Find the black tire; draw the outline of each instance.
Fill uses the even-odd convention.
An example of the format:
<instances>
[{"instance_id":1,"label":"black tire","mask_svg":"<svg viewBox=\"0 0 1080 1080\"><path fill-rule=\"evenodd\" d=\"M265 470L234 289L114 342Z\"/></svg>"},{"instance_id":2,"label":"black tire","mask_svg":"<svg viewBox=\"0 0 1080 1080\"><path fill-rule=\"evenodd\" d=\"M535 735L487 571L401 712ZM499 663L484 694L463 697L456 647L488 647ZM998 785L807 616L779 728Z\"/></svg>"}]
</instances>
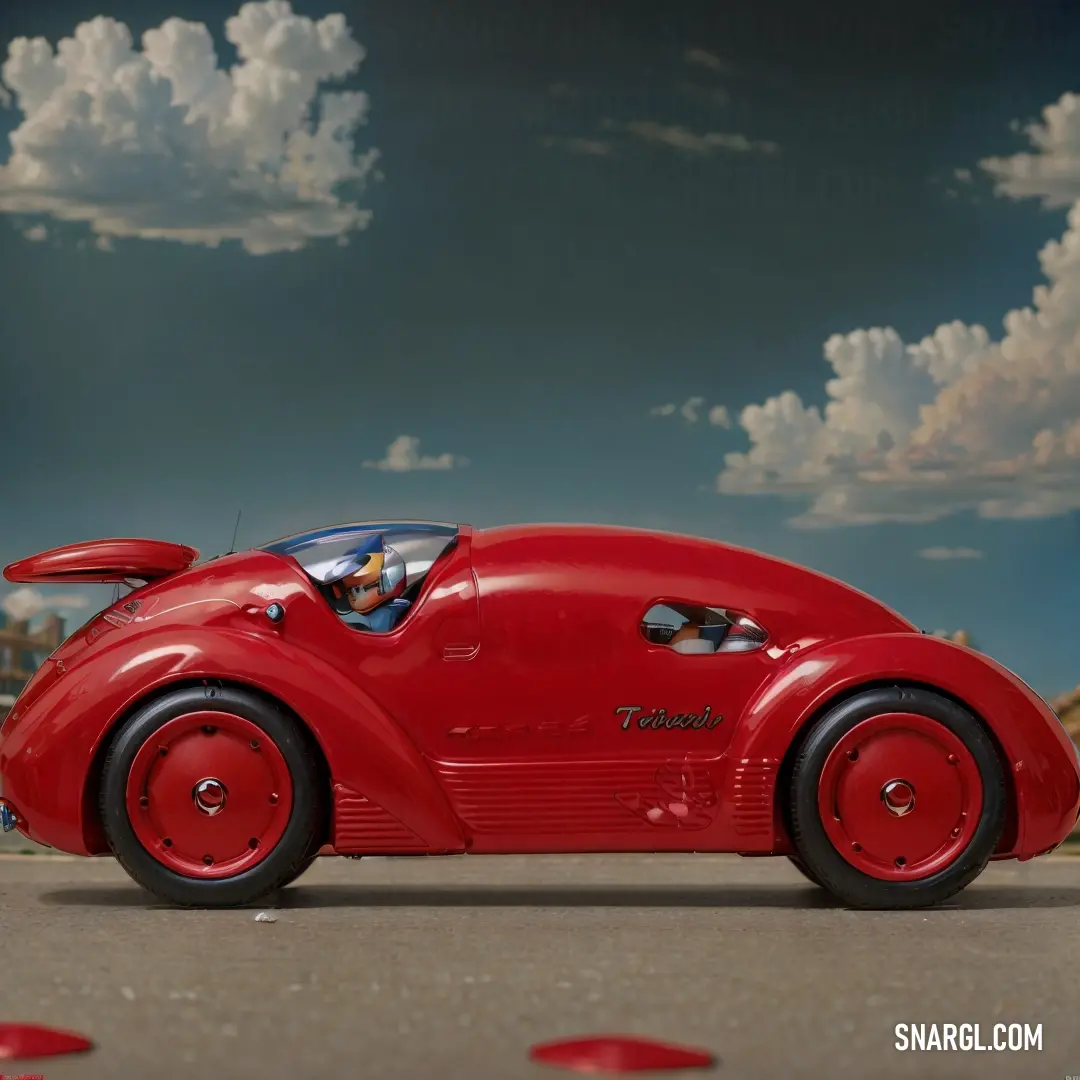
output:
<instances>
[{"instance_id":1,"label":"black tire","mask_svg":"<svg viewBox=\"0 0 1080 1080\"><path fill-rule=\"evenodd\" d=\"M318 761L307 731L277 707L259 696L236 689L196 687L171 692L143 707L122 724L112 740L103 767L99 792L99 808L105 836L114 855L129 875L145 889L169 904L186 907L220 908L251 905L289 884L312 864L325 834L326 798ZM140 748L167 722L183 715L207 710L232 714L257 726L280 752L289 770L293 791L292 809L280 840L262 861L235 876L211 880L185 876L160 863L138 839L127 813L126 790L129 772Z\"/></svg>"},{"instance_id":2,"label":"black tire","mask_svg":"<svg viewBox=\"0 0 1080 1080\"><path fill-rule=\"evenodd\" d=\"M958 893L982 873L1000 841L1007 807L1006 779L998 752L980 722L961 706L939 695L920 688L890 687L866 691L839 704L818 720L798 750L791 776L789 809L793 844L809 878L816 880L849 907L864 909L912 909L932 906ZM818 809L819 778L832 749L851 729L864 720L891 712L913 713L931 719L960 739L976 764L983 788L981 814L971 839L948 866L930 876L908 881L883 880L862 871L844 859L828 837Z\"/></svg>"},{"instance_id":3,"label":"black tire","mask_svg":"<svg viewBox=\"0 0 1080 1080\"><path fill-rule=\"evenodd\" d=\"M318 857L317 852L307 856L302 862L298 870L291 881L295 881L308 871L316 861Z\"/></svg>"},{"instance_id":4,"label":"black tire","mask_svg":"<svg viewBox=\"0 0 1080 1080\"><path fill-rule=\"evenodd\" d=\"M792 866L810 883L819 888L825 888L822 884L802 861L798 856L790 855L787 857Z\"/></svg>"}]
</instances>

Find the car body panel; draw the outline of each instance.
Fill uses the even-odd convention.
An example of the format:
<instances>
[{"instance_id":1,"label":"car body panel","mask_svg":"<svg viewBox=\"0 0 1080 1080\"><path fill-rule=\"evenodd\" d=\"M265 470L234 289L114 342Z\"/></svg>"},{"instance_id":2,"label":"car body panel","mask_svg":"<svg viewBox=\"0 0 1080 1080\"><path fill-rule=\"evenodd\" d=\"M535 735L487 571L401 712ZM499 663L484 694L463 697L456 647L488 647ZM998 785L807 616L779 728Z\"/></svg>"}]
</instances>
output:
<instances>
[{"instance_id":1,"label":"car body panel","mask_svg":"<svg viewBox=\"0 0 1080 1080\"><path fill-rule=\"evenodd\" d=\"M445 851L462 850L461 833L429 768L404 733L356 683L332 643L347 634L294 565L272 554L246 553L215 560L169 583L140 590L90 623L46 662L16 703L1 732L0 767L4 792L29 823L30 838L65 851L94 855L105 850L88 792L89 771L113 725L141 700L169 686L222 680L255 688L272 695L305 720L329 762L335 797L342 802L345 829L395 832L414 849ZM113 627L106 619L136 601L140 606L125 627ZM265 607L279 601L288 612L279 627L264 617ZM110 626L108 633L94 637L98 621ZM450 592L451 605L469 604ZM446 610L427 615L447 622Z\"/></svg>"},{"instance_id":2,"label":"car body panel","mask_svg":"<svg viewBox=\"0 0 1080 1080\"><path fill-rule=\"evenodd\" d=\"M415 522L331 527L194 566L140 588L90 621L59 648L24 690L0 732L0 780L27 836L62 850L93 855L107 850L96 811L96 779L111 732L141 702L173 685L243 685L278 700L307 726L325 759L332 802L330 845L338 854L429 854L463 852L709 851L774 854L790 852L777 785L783 763L800 731L832 701L861 686L905 682L935 687L972 708L994 734L1009 772L1012 817L998 854L1025 858L1054 847L1072 828L1080 801L1078 758L1056 716L1021 680L979 653L920 633L900 615L855 589L794 564L713 541L631 529L544 525L488 529ZM391 633L357 632L334 613L305 567L315 537L330 552L345 533L385 529L415 538L412 607ZM656 604L694 605L747 615L768 635L744 651L693 655L645 638L641 621ZM285 611L277 622L266 614L270 604ZM117 556L117 573L132 560Z\"/></svg>"},{"instance_id":3,"label":"car body panel","mask_svg":"<svg viewBox=\"0 0 1080 1080\"><path fill-rule=\"evenodd\" d=\"M942 691L974 712L989 727L1001 750L1013 798L1012 828L1007 827L999 853L1025 857L1045 852L1060 843L1074 827L1080 805L1080 785L1074 744L1048 705L1013 673L975 650L933 636L917 634L869 635L794 651L776 678L749 702L731 747L731 756L759 776L761 787L754 846L764 850L779 840L784 828L772 793L780 763L799 730L833 700L870 682L918 684Z\"/></svg>"}]
</instances>

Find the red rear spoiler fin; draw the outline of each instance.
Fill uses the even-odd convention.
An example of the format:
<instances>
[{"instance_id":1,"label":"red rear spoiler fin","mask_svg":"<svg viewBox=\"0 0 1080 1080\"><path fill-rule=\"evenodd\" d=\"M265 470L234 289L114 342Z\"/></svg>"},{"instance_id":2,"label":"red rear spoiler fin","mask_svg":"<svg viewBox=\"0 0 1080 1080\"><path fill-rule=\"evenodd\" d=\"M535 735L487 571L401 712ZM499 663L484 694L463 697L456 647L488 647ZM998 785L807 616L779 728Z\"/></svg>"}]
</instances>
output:
<instances>
[{"instance_id":1,"label":"red rear spoiler fin","mask_svg":"<svg viewBox=\"0 0 1080 1080\"><path fill-rule=\"evenodd\" d=\"M199 558L199 551L187 546L158 540L119 538L85 542L52 549L15 562L4 568L3 575L9 582L28 583L108 583L135 580L147 582L163 578L187 569Z\"/></svg>"}]
</instances>

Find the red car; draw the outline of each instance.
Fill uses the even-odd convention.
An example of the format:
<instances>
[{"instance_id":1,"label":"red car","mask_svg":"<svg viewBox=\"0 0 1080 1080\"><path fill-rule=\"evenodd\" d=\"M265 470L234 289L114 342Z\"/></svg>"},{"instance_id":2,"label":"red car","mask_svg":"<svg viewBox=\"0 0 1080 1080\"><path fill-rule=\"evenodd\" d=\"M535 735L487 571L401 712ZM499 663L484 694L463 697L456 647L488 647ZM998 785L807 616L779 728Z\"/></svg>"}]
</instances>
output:
<instances>
[{"instance_id":1,"label":"red car","mask_svg":"<svg viewBox=\"0 0 1080 1080\"><path fill-rule=\"evenodd\" d=\"M420 522L340 525L196 564L197 552L181 545L137 539L102 540L48 551L5 568L15 582L118 582L133 589L69 637L27 684L0 730L3 825L67 853L115 856L136 881L171 904L211 907L250 904L295 880L318 855L619 852L724 852L787 857L810 879L855 908L912 908L940 902L972 882L992 859L1028 859L1053 850L1075 826L1080 800L1078 753L1050 708L1017 677L982 654L923 633L887 607L833 579L771 557L707 540L619 528L535 526L488 529Z\"/></svg>"}]
</instances>

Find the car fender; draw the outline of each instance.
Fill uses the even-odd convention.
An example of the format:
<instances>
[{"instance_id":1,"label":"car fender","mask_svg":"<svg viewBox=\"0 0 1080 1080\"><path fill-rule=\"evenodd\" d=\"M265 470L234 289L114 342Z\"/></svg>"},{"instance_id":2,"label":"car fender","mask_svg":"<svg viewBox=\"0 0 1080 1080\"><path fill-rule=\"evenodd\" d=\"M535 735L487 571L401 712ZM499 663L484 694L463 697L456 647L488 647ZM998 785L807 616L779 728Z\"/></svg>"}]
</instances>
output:
<instances>
[{"instance_id":1,"label":"car fender","mask_svg":"<svg viewBox=\"0 0 1080 1080\"><path fill-rule=\"evenodd\" d=\"M0 767L5 777L5 792L35 808L29 822L34 838L62 850L96 855L106 851L96 812L90 774L116 724L141 701L171 686L201 681L245 685L275 697L305 723L328 761L335 799L341 794L382 809L422 840L424 850L464 851L461 829L431 770L401 727L342 672L315 653L274 635L225 627L173 626L150 630L117 642L53 681L5 736L0 752Z\"/></svg>"},{"instance_id":2,"label":"car fender","mask_svg":"<svg viewBox=\"0 0 1080 1080\"><path fill-rule=\"evenodd\" d=\"M1076 753L1067 733L1047 704L1014 674L981 653L940 638L915 633L873 635L811 646L794 654L748 704L732 737L729 753L733 761L775 775L798 733L832 700L862 685L887 682L916 683L937 689L967 706L989 727L1001 750L1015 799L1017 830L1007 853L1026 857L1056 846L1075 824L1080 793ZM777 837L783 833L773 789L768 795L774 806L774 827Z\"/></svg>"}]
</instances>

